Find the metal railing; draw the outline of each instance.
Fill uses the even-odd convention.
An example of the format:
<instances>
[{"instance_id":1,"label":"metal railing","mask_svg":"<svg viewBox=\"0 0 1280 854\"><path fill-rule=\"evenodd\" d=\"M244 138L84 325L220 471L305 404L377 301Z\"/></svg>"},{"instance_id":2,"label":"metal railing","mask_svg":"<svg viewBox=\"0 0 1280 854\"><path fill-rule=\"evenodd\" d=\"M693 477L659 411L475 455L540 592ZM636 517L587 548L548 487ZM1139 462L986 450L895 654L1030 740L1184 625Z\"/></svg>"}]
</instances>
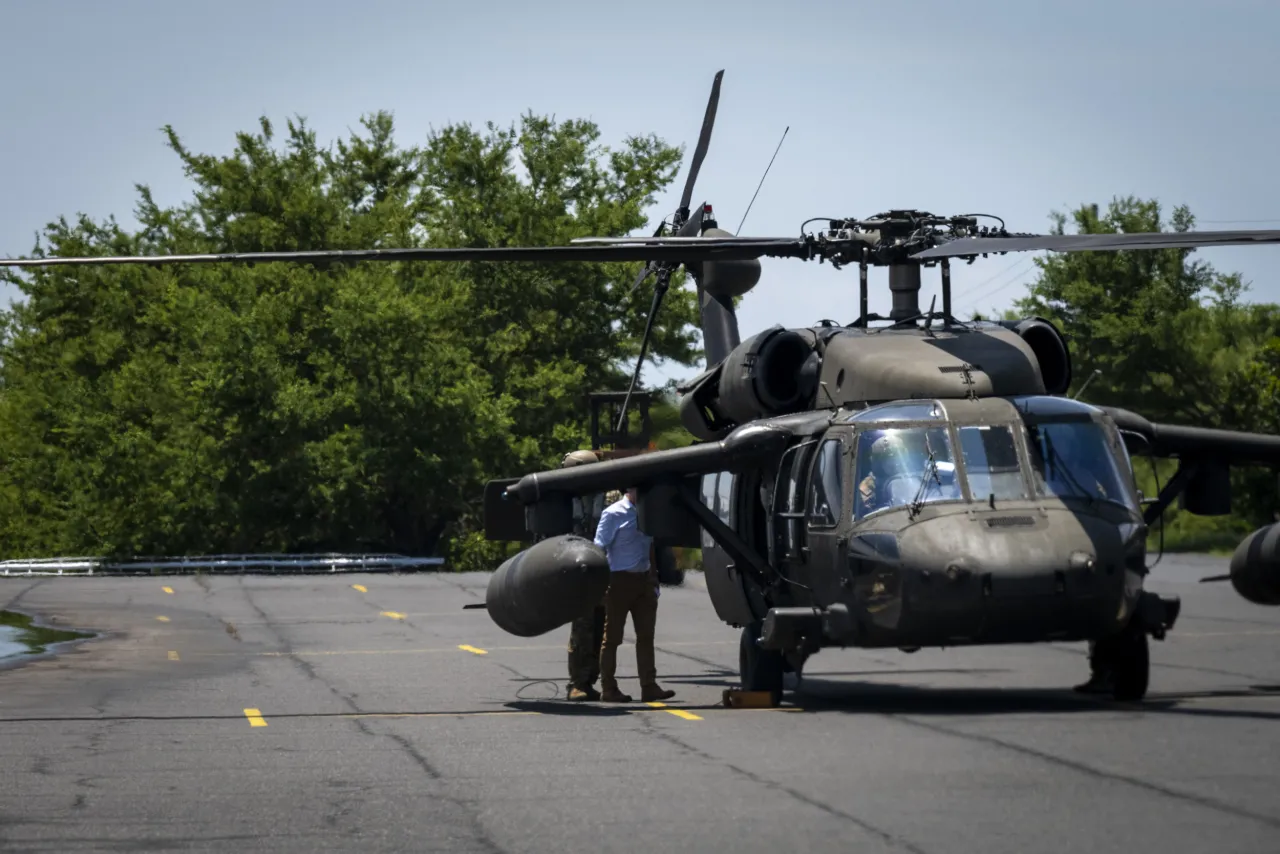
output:
<instances>
[{"instance_id":1,"label":"metal railing","mask_svg":"<svg viewBox=\"0 0 1280 854\"><path fill-rule=\"evenodd\" d=\"M115 560L93 557L59 557L0 561L0 576L68 576L180 574L200 572L231 574L314 574L319 573L420 571L441 566L446 562L441 557L410 557L393 554L251 554L247 555L218 555L175 557L144 557Z\"/></svg>"}]
</instances>

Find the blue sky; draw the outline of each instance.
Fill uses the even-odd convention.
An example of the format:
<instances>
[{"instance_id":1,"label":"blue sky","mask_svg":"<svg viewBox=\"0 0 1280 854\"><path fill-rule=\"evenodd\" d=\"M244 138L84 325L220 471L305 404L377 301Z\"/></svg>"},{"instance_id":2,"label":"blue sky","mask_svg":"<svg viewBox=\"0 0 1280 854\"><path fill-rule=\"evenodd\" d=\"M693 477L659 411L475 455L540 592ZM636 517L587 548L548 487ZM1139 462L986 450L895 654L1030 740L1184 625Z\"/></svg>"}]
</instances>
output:
<instances>
[{"instance_id":1,"label":"blue sky","mask_svg":"<svg viewBox=\"0 0 1280 854\"><path fill-rule=\"evenodd\" d=\"M726 69L716 127L695 195L714 204L722 226L735 229L784 128L791 130L742 232L792 236L809 216L866 216L897 206L950 214L977 211L1001 215L1013 231L1045 231L1050 211L1131 194L1190 205L1203 228L1280 228L1280 171L1276 170L1280 104L1280 4L1268 0L1012 2L761 2L661 4L495 0L483 3L227 0L206 4L151 0L13 0L0 6L0 28L8 37L0 58L0 255L27 255L43 222L79 211L132 224L136 182L150 184L161 204L182 201L190 189L158 128L170 122L192 150L223 153L264 114L276 121L301 113L325 142L344 135L370 110L394 110L401 140L415 142L447 122L510 123L525 110L594 119L608 141L648 131L693 150L714 71ZM739 311L744 336L760 326L857 317L857 271L795 261L765 260L763 280ZM953 274L956 313L1007 307L1035 272L1029 255L987 259ZM1244 273L1255 301L1280 301L1280 246L1202 252L1217 268ZM872 311L888 312L887 275L872 271ZM677 205L683 171L652 214L662 216ZM936 271L926 271L924 305L937 290ZM676 366L646 380L692 373Z\"/></svg>"}]
</instances>

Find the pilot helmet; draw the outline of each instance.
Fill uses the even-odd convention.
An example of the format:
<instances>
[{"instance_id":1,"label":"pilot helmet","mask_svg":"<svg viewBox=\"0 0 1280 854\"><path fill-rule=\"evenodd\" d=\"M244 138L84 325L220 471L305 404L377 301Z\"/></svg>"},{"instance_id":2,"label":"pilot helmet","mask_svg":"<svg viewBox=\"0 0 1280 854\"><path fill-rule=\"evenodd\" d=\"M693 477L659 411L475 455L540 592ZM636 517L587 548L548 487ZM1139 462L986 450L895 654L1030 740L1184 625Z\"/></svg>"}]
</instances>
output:
<instances>
[{"instance_id":1,"label":"pilot helmet","mask_svg":"<svg viewBox=\"0 0 1280 854\"><path fill-rule=\"evenodd\" d=\"M905 458L907 450L903 439L894 433L886 432L872 443L870 463L874 471L888 475L899 473L905 470L906 462Z\"/></svg>"},{"instance_id":2,"label":"pilot helmet","mask_svg":"<svg viewBox=\"0 0 1280 854\"><path fill-rule=\"evenodd\" d=\"M561 468L568 468L598 462L598 458L592 451L586 450L577 450L566 454L561 463Z\"/></svg>"}]
</instances>

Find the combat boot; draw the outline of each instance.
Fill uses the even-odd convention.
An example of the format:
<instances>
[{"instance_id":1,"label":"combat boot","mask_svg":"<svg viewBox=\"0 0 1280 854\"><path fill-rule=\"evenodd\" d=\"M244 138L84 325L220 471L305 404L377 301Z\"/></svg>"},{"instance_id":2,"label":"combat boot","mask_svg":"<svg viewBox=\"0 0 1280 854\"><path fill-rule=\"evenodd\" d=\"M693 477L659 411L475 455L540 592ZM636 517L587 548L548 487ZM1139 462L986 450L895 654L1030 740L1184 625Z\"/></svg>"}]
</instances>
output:
<instances>
[{"instance_id":1,"label":"combat boot","mask_svg":"<svg viewBox=\"0 0 1280 854\"><path fill-rule=\"evenodd\" d=\"M576 686L570 686L568 699L574 701L598 701L601 697L600 693L593 687L589 685L584 688Z\"/></svg>"},{"instance_id":2,"label":"combat boot","mask_svg":"<svg viewBox=\"0 0 1280 854\"><path fill-rule=\"evenodd\" d=\"M1089 680L1074 687L1074 692L1085 694L1110 694L1114 689L1114 674L1110 669L1093 671Z\"/></svg>"},{"instance_id":3,"label":"combat boot","mask_svg":"<svg viewBox=\"0 0 1280 854\"><path fill-rule=\"evenodd\" d=\"M627 703L632 702L632 696L621 693L618 689L609 690L607 689L601 693L600 701L608 703Z\"/></svg>"},{"instance_id":4,"label":"combat boot","mask_svg":"<svg viewBox=\"0 0 1280 854\"><path fill-rule=\"evenodd\" d=\"M642 702L648 703L668 700L674 697L676 692L668 689L662 689L658 684L642 688Z\"/></svg>"}]
</instances>

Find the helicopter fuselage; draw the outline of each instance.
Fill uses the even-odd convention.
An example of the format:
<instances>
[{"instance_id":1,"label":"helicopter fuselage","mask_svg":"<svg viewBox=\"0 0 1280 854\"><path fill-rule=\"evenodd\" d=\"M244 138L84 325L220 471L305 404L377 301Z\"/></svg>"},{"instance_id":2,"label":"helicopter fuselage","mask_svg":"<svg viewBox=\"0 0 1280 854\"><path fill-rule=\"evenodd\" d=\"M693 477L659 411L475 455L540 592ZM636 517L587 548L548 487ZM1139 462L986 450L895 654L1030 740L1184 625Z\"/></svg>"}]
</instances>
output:
<instances>
[{"instance_id":1,"label":"helicopter fuselage","mask_svg":"<svg viewBox=\"0 0 1280 854\"><path fill-rule=\"evenodd\" d=\"M776 623L808 626L781 634L804 634L812 646L914 647L1093 639L1122 628L1139 605L1145 568L1145 526L1127 452L1115 424L1098 409L1053 396L903 401L864 409L823 414L821 432L796 434L774 467L704 476L701 501L766 559L774 574L761 584L705 529L702 537L703 567L711 599L720 617L734 626L763 623L772 611ZM896 460L873 461L873 446L885 439L898 443Z\"/></svg>"}]
</instances>

